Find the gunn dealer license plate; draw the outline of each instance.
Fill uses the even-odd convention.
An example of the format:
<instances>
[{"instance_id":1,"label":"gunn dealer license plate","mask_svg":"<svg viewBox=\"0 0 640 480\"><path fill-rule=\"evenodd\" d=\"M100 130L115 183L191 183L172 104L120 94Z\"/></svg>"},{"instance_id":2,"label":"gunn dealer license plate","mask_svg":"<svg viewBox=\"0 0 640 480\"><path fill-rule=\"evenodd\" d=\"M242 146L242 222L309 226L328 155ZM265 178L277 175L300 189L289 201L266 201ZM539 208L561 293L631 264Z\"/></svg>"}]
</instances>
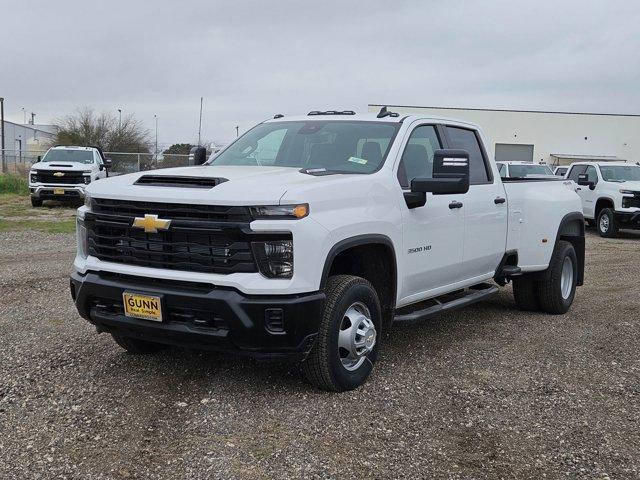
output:
<instances>
[{"instance_id":1,"label":"gunn dealer license plate","mask_svg":"<svg viewBox=\"0 0 640 480\"><path fill-rule=\"evenodd\" d=\"M54 189L53 191L55 195L63 195L65 194L65 190L63 189Z\"/></svg>"},{"instance_id":2,"label":"gunn dealer license plate","mask_svg":"<svg viewBox=\"0 0 640 480\"><path fill-rule=\"evenodd\" d=\"M162 322L161 297L157 296L140 294L134 293L124 292L123 295L124 311L126 316L159 322Z\"/></svg>"}]
</instances>

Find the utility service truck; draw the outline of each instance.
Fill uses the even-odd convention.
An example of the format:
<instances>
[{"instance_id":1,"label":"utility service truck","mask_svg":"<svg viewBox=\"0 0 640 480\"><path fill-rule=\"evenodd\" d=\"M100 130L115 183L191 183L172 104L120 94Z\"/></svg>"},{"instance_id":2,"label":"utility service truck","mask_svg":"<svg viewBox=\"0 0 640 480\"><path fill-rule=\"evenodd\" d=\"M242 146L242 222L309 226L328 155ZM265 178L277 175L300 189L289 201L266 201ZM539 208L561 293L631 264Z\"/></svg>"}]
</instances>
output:
<instances>
[{"instance_id":1,"label":"utility service truck","mask_svg":"<svg viewBox=\"0 0 640 480\"><path fill-rule=\"evenodd\" d=\"M394 323L412 324L449 310L485 299L511 281L516 305L522 309L563 315L570 307L584 271L584 223L579 196L560 179L502 179L477 125L427 116L401 116L383 109L378 115L357 115L351 111L314 111L306 116L282 116L260 123L202 165L130 174L91 183L86 190L85 205L78 210L77 231L78 248L70 288L79 313L100 331L109 333L120 346L132 353L158 352L168 344L300 361L306 378L319 388L341 392L362 385L374 366L383 336Z\"/></svg>"}]
</instances>

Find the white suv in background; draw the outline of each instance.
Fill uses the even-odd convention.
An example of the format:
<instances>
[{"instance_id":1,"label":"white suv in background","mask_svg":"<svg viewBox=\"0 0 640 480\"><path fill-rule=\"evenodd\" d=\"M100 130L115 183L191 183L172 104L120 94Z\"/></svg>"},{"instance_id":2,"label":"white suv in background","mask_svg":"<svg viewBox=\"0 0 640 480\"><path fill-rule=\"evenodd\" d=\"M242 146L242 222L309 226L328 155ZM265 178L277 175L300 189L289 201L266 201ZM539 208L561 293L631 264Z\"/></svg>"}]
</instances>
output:
<instances>
[{"instance_id":1,"label":"white suv in background","mask_svg":"<svg viewBox=\"0 0 640 480\"><path fill-rule=\"evenodd\" d=\"M620 228L631 229L640 229L640 166L634 163L618 162L581 162L572 164L566 178L574 181L579 186L576 190L582 201L584 217L589 225L596 226L600 235L604 237L614 237Z\"/></svg>"},{"instance_id":2,"label":"white suv in background","mask_svg":"<svg viewBox=\"0 0 640 480\"><path fill-rule=\"evenodd\" d=\"M29 178L29 186L32 206L41 207L44 200L73 201L81 201L84 197L85 186L92 182L107 176L107 170L110 165L110 160L106 159L100 148L94 147L64 146L58 146L49 149L42 159L41 159L31 167Z\"/></svg>"}]
</instances>

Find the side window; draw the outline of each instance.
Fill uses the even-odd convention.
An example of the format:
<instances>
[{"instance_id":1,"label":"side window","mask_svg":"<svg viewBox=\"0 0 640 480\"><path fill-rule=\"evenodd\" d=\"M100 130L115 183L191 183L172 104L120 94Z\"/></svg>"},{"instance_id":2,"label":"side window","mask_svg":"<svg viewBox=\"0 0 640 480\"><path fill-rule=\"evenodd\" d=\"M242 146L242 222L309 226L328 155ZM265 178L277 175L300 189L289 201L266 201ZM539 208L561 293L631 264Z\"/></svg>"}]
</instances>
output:
<instances>
[{"instance_id":1,"label":"side window","mask_svg":"<svg viewBox=\"0 0 640 480\"><path fill-rule=\"evenodd\" d=\"M571 169L567 178L568 179L572 180L577 183L579 175L585 172L587 166L583 165L576 165L571 168Z\"/></svg>"},{"instance_id":2,"label":"side window","mask_svg":"<svg viewBox=\"0 0 640 480\"><path fill-rule=\"evenodd\" d=\"M501 177L502 178L508 177L507 176L507 172L506 165L504 164L499 164L499 166L498 170Z\"/></svg>"},{"instance_id":3,"label":"side window","mask_svg":"<svg viewBox=\"0 0 640 480\"><path fill-rule=\"evenodd\" d=\"M598 176L595 167L591 165L592 166L588 166L586 170L586 174L588 175L588 179L590 182L594 182L594 184L598 184Z\"/></svg>"},{"instance_id":4,"label":"side window","mask_svg":"<svg viewBox=\"0 0 640 480\"><path fill-rule=\"evenodd\" d=\"M406 189L410 187L411 180L415 178L431 178L433 170L433 161L434 151L441 148L441 144L438 138L435 127L430 125L424 125L418 127L413 130L405 147L398 170L398 180L401 186Z\"/></svg>"},{"instance_id":5,"label":"side window","mask_svg":"<svg viewBox=\"0 0 640 480\"><path fill-rule=\"evenodd\" d=\"M469 152L470 170L470 184L485 183L489 181L489 176L487 170L487 166L477 137L475 131L467 129L455 127L446 127L447 133L451 144L451 148L458 149L463 149Z\"/></svg>"},{"instance_id":6,"label":"side window","mask_svg":"<svg viewBox=\"0 0 640 480\"><path fill-rule=\"evenodd\" d=\"M274 164L286 133L288 129L284 128L269 133L258 141L255 150L247 157L254 159L258 165L263 165L270 166Z\"/></svg>"}]
</instances>

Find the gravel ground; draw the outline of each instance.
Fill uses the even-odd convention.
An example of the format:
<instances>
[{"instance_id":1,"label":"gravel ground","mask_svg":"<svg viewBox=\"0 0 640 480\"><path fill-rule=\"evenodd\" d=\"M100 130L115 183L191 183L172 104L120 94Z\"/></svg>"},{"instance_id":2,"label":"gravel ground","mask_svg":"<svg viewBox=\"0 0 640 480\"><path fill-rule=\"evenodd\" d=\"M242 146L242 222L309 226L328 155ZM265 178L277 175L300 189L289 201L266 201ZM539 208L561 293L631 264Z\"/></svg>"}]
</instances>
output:
<instances>
[{"instance_id":1,"label":"gravel ground","mask_svg":"<svg viewBox=\"0 0 640 480\"><path fill-rule=\"evenodd\" d=\"M628 234L621 239L604 240L589 232L586 285L579 289L572 311L563 317L515 311L509 287L486 303L440 317L414 328L396 328L386 342L370 382L358 390L342 394L321 393L303 383L296 368L179 349L140 358L123 353L106 335L96 335L91 326L78 317L68 293L68 277L73 257L74 235L0 231L0 479L65 478L73 479L298 478L640 478L640 363L637 355L640 330L640 235Z\"/></svg>"}]
</instances>

